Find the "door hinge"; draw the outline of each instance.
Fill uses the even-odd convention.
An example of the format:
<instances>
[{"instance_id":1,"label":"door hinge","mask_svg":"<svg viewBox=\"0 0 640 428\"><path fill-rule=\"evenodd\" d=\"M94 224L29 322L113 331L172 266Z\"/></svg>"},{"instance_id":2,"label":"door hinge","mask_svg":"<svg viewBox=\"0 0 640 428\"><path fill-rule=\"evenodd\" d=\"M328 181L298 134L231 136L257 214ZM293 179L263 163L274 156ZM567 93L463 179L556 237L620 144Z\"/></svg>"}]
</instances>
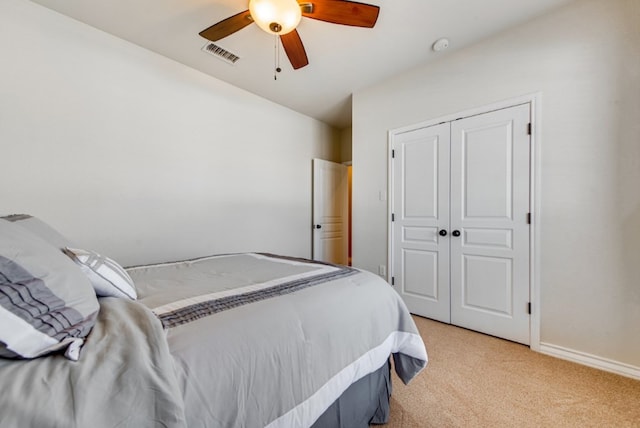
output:
<instances>
[{"instance_id":1,"label":"door hinge","mask_svg":"<svg viewBox=\"0 0 640 428\"><path fill-rule=\"evenodd\" d=\"M527 307L527 313L530 314L531 314L531 302L528 302Z\"/></svg>"},{"instance_id":2,"label":"door hinge","mask_svg":"<svg viewBox=\"0 0 640 428\"><path fill-rule=\"evenodd\" d=\"M531 224L531 213L527 213L527 224Z\"/></svg>"},{"instance_id":3,"label":"door hinge","mask_svg":"<svg viewBox=\"0 0 640 428\"><path fill-rule=\"evenodd\" d=\"M392 150L392 154L391 152L392 156L390 157L395 158L395 150Z\"/></svg>"},{"instance_id":4,"label":"door hinge","mask_svg":"<svg viewBox=\"0 0 640 428\"><path fill-rule=\"evenodd\" d=\"M395 220L395 216L393 212L391 215L391 221L394 222Z\"/></svg>"},{"instance_id":5,"label":"door hinge","mask_svg":"<svg viewBox=\"0 0 640 428\"><path fill-rule=\"evenodd\" d=\"M391 284L392 286L395 285L395 277L392 276L391 279Z\"/></svg>"},{"instance_id":6,"label":"door hinge","mask_svg":"<svg viewBox=\"0 0 640 428\"><path fill-rule=\"evenodd\" d=\"M532 124L530 123L528 123L527 131L528 135L532 135Z\"/></svg>"}]
</instances>

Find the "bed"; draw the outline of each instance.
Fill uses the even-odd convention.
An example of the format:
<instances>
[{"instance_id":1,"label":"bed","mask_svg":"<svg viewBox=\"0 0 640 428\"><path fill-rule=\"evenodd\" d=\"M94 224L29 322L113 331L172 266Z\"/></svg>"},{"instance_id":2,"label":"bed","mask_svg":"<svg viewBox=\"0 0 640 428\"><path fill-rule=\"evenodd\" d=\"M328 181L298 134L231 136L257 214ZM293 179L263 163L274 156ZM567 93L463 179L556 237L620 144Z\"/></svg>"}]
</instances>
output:
<instances>
[{"instance_id":1,"label":"bed","mask_svg":"<svg viewBox=\"0 0 640 428\"><path fill-rule=\"evenodd\" d=\"M78 322L49 335L44 350L30 351L0 321L0 342L5 344L0 360L0 426L75 427L365 427L386 422L389 416L390 374L391 366L406 384L427 365L426 350L410 314L393 289L377 276L361 270L302 259L262 253L224 254L183 261L123 269L113 260L88 250L81 250L37 218L23 215L0 219L0 304L19 314L7 297L27 283L57 284L44 273L68 270L73 280L64 279L65 288L54 292L66 306L83 290L82 304L75 302ZM97 306L91 301L87 288L94 294ZM16 355L16 349L27 349L24 355Z\"/></svg>"}]
</instances>

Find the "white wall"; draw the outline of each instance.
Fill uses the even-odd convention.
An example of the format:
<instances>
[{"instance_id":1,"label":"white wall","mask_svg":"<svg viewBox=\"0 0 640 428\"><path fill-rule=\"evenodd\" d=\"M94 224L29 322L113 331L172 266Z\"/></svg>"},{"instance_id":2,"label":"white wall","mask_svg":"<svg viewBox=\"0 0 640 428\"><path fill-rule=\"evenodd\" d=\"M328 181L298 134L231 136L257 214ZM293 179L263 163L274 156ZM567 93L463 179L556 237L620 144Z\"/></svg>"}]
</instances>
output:
<instances>
[{"instance_id":1,"label":"white wall","mask_svg":"<svg viewBox=\"0 0 640 428\"><path fill-rule=\"evenodd\" d=\"M25 0L0 0L0 214L24 212L39 216L79 244L106 253L126 265L237 251L266 251L309 257L311 250L311 158L318 157L336 161L339 156L339 133L329 126L258 97Z\"/></svg>"},{"instance_id":2,"label":"white wall","mask_svg":"<svg viewBox=\"0 0 640 428\"><path fill-rule=\"evenodd\" d=\"M345 162L352 161L352 126L345 128L340 131L340 151L341 155L340 158L341 162Z\"/></svg>"},{"instance_id":3,"label":"white wall","mask_svg":"<svg viewBox=\"0 0 640 428\"><path fill-rule=\"evenodd\" d=\"M378 199L378 192L387 187L387 131L393 129L530 93L541 92L541 240L541 303L541 336L542 343L563 347L640 368L640 3L636 0L587 0L573 3L548 15L465 49L444 55L437 61L354 94L353 121L354 209L354 264L374 272L387 258L387 204Z\"/></svg>"}]
</instances>

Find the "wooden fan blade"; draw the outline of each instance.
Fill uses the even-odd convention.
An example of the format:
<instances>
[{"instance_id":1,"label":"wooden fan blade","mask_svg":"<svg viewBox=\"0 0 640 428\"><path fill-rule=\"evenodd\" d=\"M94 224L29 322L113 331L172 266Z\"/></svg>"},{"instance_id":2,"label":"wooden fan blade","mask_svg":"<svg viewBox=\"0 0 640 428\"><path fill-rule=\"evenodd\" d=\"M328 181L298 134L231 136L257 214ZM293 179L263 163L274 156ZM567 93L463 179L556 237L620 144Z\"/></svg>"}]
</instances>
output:
<instances>
[{"instance_id":1,"label":"wooden fan blade","mask_svg":"<svg viewBox=\"0 0 640 428\"><path fill-rule=\"evenodd\" d=\"M282 43L284 49L294 69L299 69L309 64L305 49L297 30L294 30L287 34L280 36Z\"/></svg>"},{"instance_id":2,"label":"wooden fan blade","mask_svg":"<svg viewBox=\"0 0 640 428\"><path fill-rule=\"evenodd\" d=\"M311 0L314 9L310 12L303 11L302 15L314 19L339 24L353 26L373 28L377 20L379 12L379 7L377 6L345 0ZM301 4L304 1L300 0Z\"/></svg>"},{"instance_id":3,"label":"wooden fan blade","mask_svg":"<svg viewBox=\"0 0 640 428\"><path fill-rule=\"evenodd\" d=\"M199 35L211 41L217 41L234 33L247 26L253 22L249 10L246 10L221 21L200 32Z\"/></svg>"}]
</instances>

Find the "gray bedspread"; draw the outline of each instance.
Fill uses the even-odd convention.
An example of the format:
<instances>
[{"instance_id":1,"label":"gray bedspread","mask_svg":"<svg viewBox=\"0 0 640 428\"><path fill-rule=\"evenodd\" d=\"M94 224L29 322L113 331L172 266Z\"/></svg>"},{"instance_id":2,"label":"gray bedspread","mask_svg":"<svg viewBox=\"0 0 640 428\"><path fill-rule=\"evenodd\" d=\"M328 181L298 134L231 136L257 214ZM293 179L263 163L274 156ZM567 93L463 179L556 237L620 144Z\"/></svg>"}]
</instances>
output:
<instances>
[{"instance_id":1,"label":"gray bedspread","mask_svg":"<svg viewBox=\"0 0 640 428\"><path fill-rule=\"evenodd\" d=\"M379 368L394 353L396 372L405 383L425 366L427 358L424 345L403 302L388 284L375 275L354 269L258 254L239 254L212 257L193 261L135 268L128 270L136 284L141 302L151 308L166 324L169 347L174 358L189 427L308 427L354 382Z\"/></svg>"},{"instance_id":2,"label":"gray bedspread","mask_svg":"<svg viewBox=\"0 0 640 428\"><path fill-rule=\"evenodd\" d=\"M0 426L13 428L128 427L185 427L184 406L173 363L161 324L151 311L139 303L123 299L103 298L97 322L82 349L80 362L71 361L58 354L31 360L16 360L0 359Z\"/></svg>"},{"instance_id":3,"label":"gray bedspread","mask_svg":"<svg viewBox=\"0 0 640 428\"><path fill-rule=\"evenodd\" d=\"M388 284L373 274L354 269L258 254L240 254L210 257L198 260L128 269L138 289L139 301L103 297L97 322L82 349L80 361L72 362L57 354L31 360L0 360L0 426L45 428L160 427L220 428L309 427L353 383L382 367L393 353L397 373L406 383L427 364L425 347L403 302Z\"/></svg>"}]
</instances>

